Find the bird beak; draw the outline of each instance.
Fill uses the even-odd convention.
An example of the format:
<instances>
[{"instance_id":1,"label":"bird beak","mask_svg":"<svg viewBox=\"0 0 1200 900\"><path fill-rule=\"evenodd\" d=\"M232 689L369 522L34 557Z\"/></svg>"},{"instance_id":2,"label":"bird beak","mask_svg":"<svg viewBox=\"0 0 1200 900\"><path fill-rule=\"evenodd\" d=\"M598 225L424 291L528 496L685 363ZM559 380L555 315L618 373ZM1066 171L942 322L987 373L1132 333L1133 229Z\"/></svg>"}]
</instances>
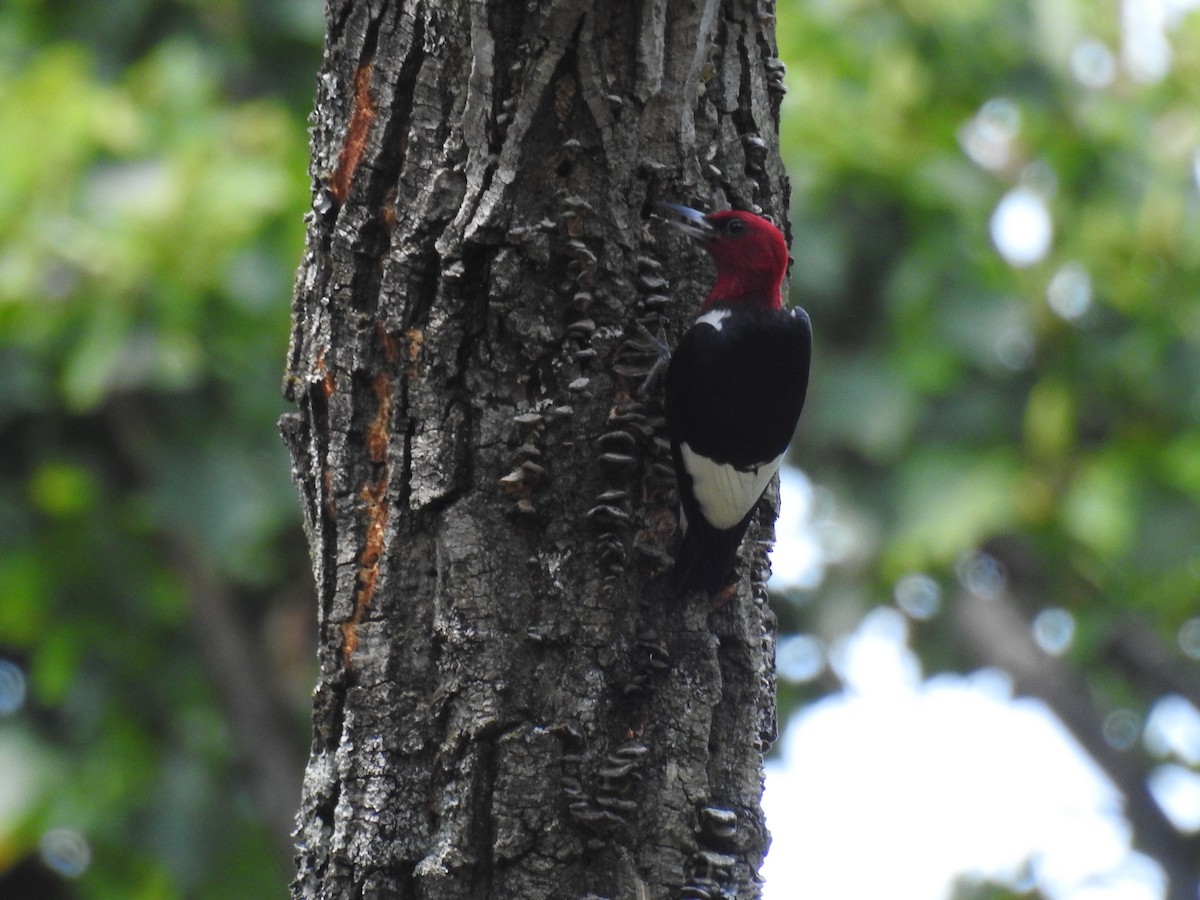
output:
<instances>
[{"instance_id":1,"label":"bird beak","mask_svg":"<svg viewBox=\"0 0 1200 900\"><path fill-rule=\"evenodd\" d=\"M706 241L713 236L714 230L707 220L706 215L696 209L668 202L658 202L657 206L676 215L680 219L668 219L668 224L690 236L702 241Z\"/></svg>"}]
</instances>

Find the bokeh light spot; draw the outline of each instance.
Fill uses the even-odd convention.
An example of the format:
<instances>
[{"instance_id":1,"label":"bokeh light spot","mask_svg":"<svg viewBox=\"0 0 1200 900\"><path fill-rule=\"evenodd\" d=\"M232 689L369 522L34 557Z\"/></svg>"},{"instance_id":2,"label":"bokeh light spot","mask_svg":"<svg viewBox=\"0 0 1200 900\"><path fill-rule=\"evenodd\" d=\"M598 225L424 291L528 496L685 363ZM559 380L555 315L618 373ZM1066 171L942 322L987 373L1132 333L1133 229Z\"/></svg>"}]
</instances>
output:
<instances>
[{"instance_id":1,"label":"bokeh light spot","mask_svg":"<svg viewBox=\"0 0 1200 900\"><path fill-rule=\"evenodd\" d=\"M54 872L66 878L77 878L87 870L91 861L91 848L85 837L77 830L66 828L57 828L46 832L39 843L39 850L43 863Z\"/></svg>"},{"instance_id":2,"label":"bokeh light spot","mask_svg":"<svg viewBox=\"0 0 1200 900\"><path fill-rule=\"evenodd\" d=\"M1108 714L1103 721L1102 730L1105 739L1109 745L1118 750L1128 750L1138 738L1141 726L1141 721L1137 714L1127 709L1118 709Z\"/></svg>"},{"instance_id":3,"label":"bokeh light spot","mask_svg":"<svg viewBox=\"0 0 1200 900\"><path fill-rule=\"evenodd\" d=\"M1067 263L1060 268L1051 279L1047 288L1047 300L1051 309L1064 320L1071 321L1077 320L1089 310L1092 300L1092 286L1090 277L1085 269L1077 263Z\"/></svg>"},{"instance_id":4,"label":"bokeh light spot","mask_svg":"<svg viewBox=\"0 0 1200 900\"><path fill-rule=\"evenodd\" d=\"M1183 653L1194 659L1200 659L1200 618L1193 618L1186 621L1180 628L1178 636L1178 643Z\"/></svg>"},{"instance_id":5,"label":"bokeh light spot","mask_svg":"<svg viewBox=\"0 0 1200 900\"><path fill-rule=\"evenodd\" d=\"M1020 128L1020 109L1012 100L1002 97L988 99L979 110L958 132L959 142L964 151L976 164L985 169L995 171L1007 167L1011 157L1011 145Z\"/></svg>"},{"instance_id":6,"label":"bokeh light spot","mask_svg":"<svg viewBox=\"0 0 1200 900\"><path fill-rule=\"evenodd\" d=\"M1061 608L1047 608L1038 613L1034 618L1032 628L1035 641L1042 650L1051 655L1060 655L1068 649L1073 640L1075 632L1075 620L1071 613Z\"/></svg>"},{"instance_id":7,"label":"bokeh light spot","mask_svg":"<svg viewBox=\"0 0 1200 900\"><path fill-rule=\"evenodd\" d=\"M1170 694L1157 699L1147 717L1144 733L1144 743L1150 752L1159 757L1172 756L1190 765L1200 764L1200 711L1188 699L1176 694Z\"/></svg>"},{"instance_id":8,"label":"bokeh light spot","mask_svg":"<svg viewBox=\"0 0 1200 900\"><path fill-rule=\"evenodd\" d=\"M997 359L1002 366L1013 371L1021 371L1029 367L1034 357L1034 339L1027 329L1018 325L1002 329L996 333L994 345Z\"/></svg>"},{"instance_id":9,"label":"bokeh light spot","mask_svg":"<svg viewBox=\"0 0 1200 900\"><path fill-rule=\"evenodd\" d=\"M957 574L962 585L973 594L984 599L993 599L1001 594L1006 582L1006 574L1001 563L986 553L979 552L966 555L958 563Z\"/></svg>"},{"instance_id":10,"label":"bokeh light spot","mask_svg":"<svg viewBox=\"0 0 1200 900\"><path fill-rule=\"evenodd\" d=\"M1148 786L1156 802L1173 824L1182 831L1192 833L1200 830L1200 774L1180 765L1171 763L1158 766L1149 775Z\"/></svg>"},{"instance_id":11,"label":"bokeh light spot","mask_svg":"<svg viewBox=\"0 0 1200 900\"><path fill-rule=\"evenodd\" d=\"M897 604L903 612L912 618L920 620L929 619L939 611L941 604L941 588L934 579L922 573L910 573L901 577L896 583L893 593Z\"/></svg>"},{"instance_id":12,"label":"bokeh light spot","mask_svg":"<svg viewBox=\"0 0 1200 900\"><path fill-rule=\"evenodd\" d=\"M1116 58L1107 45L1095 38L1086 38L1075 45L1071 52L1069 62L1072 75L1083 86L1096 90L1105 88L1113 82L1116 72Z\"/></svg>"},{"instance_id":13,"label":"bokeh light spot","mask_svg":"<svg viewBox=\"0 0 1200 900\"><path fill-rule=\"evenodd\" d=\"M1019 186L1008 192L1000 201L993 213L990 222L990 232L995 245L1002 258L1011 265L1018 268L1028 267L1042 260L1050 250L1053 228L1050 212L1046 202L1040 194L1028 187Z\"/></svg>"},{"instance_id":14,"label":"bokeh light spot","mask_svg":"<svg viewBox=\"0 0 1200 900\"><path fill-rule=\"evenodd\" d=\"M23 707L27 696L27 685L25 675L21 668L14 662L4 659L0 659L0 715L13 715Z\"/></svg>"}]
</instances>

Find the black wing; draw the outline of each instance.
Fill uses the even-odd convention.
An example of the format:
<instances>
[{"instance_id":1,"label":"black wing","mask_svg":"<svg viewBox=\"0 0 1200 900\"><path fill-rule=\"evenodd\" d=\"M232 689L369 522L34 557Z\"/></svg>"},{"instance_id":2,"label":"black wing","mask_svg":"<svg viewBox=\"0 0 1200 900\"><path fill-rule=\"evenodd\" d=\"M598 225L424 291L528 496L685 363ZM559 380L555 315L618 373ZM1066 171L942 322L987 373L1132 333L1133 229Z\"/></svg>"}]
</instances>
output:
<instances>
[{"instance_id":1,"label":"black wing","mask_svg":"<svg viewBox=\"0 0 1200 900\"><path fill-rule=\"evenodd\" d=\"M717 328L701 322L690 329L674 352L666 375L666 411L672 443L686 443L696 452L715 461L745 468L774 458L785 450L793 435L806 397L812 348L811 326L806 312L800 309L789 311L741 311L728 315Z\"/></svg>"},{"instance_id":2,"label":"black wing","mask_svg":"<svg viewBox=\"0 0 1200 900\"><path fill-rule=\"evenodd\" d=\"M672 357L666 380L667 417L680 498L687 525L671 579L674 593L701 588L713 593L726 585L732 574L739 544L749 523L750 512L731 528L715 528L704 518L692 488L692 480L682 456L681 444L710 461L744 470L779 457L787 448L797 425L807 391L812 345L811 326L804 310L791 311L740 311L724 317L717 327L701 322L689 330ZM758 497L749 498L750 510Z\"/></svg>"}]
</instances>

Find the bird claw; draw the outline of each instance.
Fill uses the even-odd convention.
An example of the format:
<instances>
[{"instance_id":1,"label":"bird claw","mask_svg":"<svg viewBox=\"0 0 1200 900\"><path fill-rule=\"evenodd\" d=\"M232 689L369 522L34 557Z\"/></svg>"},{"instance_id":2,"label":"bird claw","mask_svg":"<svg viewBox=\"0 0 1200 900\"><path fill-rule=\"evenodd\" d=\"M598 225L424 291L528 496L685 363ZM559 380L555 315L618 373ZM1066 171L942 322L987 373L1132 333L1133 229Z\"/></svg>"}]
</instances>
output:
<instances>
[{"instance_id":1,"label":"bird claw","mask_svg":"<svg viewBox=\"0 0 1200 900\"><path fill-rule=\"evenodd\" d=\"M666 335L660 318L657 335L651 332L641 320L634 321L636 327L646 339L647 349L653 350L656 355L656 360L645 375L637 393L643 399L655 393L660 379L664 376L666 367L670 360L671 354L670 348L666 340Z\"/></svg>"},{"instance_id":2,"label":"bird claw","mask_svg":"<svg viewBox=\"0 0 1200 900\"><path fill-rule=\"evenodd\" d=\"M635 320L634 324L647 340L649 344L658 354L658 364L664 364L669 361L671 353L662 324L660 317L657 336L651 332L641 320Z\"/></svg>"},{"instance_id":3,"label":"bird claw","mask_svg":"<svg viewBox=\"0 0 1200 900\"><path fill-rule=\"evenodd\" d=\"M618 360L613 365L613 371L627 378L641 378L641 386L637 390L638 397L645 398L654 394L671 358L671 348L667 346L666 335L662 327L662 320L659 318L659 335L654 335L644 323L635 320L634 324L646 339L628 338L618 352Z\"/></svg>"}]
</instances>

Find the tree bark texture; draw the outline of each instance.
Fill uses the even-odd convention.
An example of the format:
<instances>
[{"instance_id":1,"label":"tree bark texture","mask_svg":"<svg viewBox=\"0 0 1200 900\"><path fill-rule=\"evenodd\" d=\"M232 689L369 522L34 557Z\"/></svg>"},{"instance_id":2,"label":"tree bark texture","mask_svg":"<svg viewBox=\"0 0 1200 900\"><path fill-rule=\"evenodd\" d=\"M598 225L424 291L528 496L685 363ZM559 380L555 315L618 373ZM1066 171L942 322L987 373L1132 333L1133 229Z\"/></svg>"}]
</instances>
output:
<instances>
[{"instance_id":1,"label":"tree bark texture","mask_svg":"<svg viewBox=\"0 0 1200 900\"><path fill-rule=\"evenodd\" d=\"M314 700L314 733L299 819L295 897L531 898L754 897L768 839L759 804L763 751L775 736L772 620L764 589L771 501L752 533L738 597L713 612L698 597L668 609L661 597L678 516L658 386L646 377L658 353L637 322L673 341L691 321L713 274L702 253L651 216L657 199L770 211L782 222L788 188L776 148L782 81L770 6L738 0L455 2L448 0L331 0L312 131L314 205L297 283L286 392L300 409L282 421L306 515L319 601L320 678Z\"/></svg>"}]
</instances>

